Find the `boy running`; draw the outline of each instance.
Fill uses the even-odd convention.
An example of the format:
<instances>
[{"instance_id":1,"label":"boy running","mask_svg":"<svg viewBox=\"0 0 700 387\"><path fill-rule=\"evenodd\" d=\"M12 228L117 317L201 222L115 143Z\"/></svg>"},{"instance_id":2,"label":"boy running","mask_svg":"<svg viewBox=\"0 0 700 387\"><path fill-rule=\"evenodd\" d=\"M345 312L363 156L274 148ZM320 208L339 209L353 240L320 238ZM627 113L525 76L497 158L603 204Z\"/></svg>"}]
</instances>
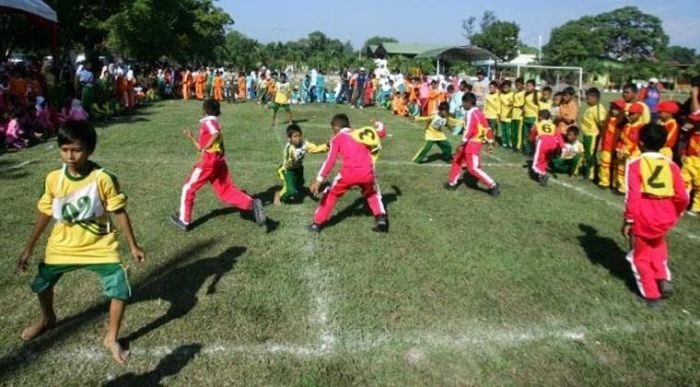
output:
<instances>
[{"instance_id":1,"label":"boy running","mask_svg":"<svg viewBox=\"0 0 700 387\"><path fill-rule=\"evenodd\" d=\"M239 189L232 181L224 155L224 147L220 124L217 118L220 114L220 104L216 101L210 99L203 102L204 118L200 121L199 138L198 141L188 129L183 130L184 136L191 141L195 148L200 152L197 163L182 189L179 213L171 215L170 220L175 226L184 231L190 230L195 197L198 190L208 183L212 184L212 189L222 202L244 211L252 211L256 223L261 226L265 225L266 219L261 199L254 199Z\"/></svg>"},{"instance_id":2,"label":"boy running","mask_svg":"<svg viewBox=\"0 0 700 387\"><path fill-rule=\"evenodd\" d=\"M331 186L325 189L312 223L308 228L310 232L319 233L324 225L329 219L337 200L344 195L346 191L354 187L360 188L376 220L375 232L388 232L388 221L375 175L374 162L370 148L362 141L366 139L378 143L379 135L373 128L367 128L357 133L351 129L348 117L344 114L336 114L331 121L331 125L334 135L330 142L329 153L326 160L322 166L316 179L310 186L310 190L313 195L317 195L322 184L333 168L338 157L342 159L342 166Z\"/></svg>"},{"instance_id":3,"label":"boy running","mask_svg":"<svg viewBox=\"0 0 700 387\"><path fill-rule=\"evenodd\" d=\"M437 112L431 116L416 117L413 119L417 122L425 122L425 143L423 147L414 157L413 161L420 164L424 163L428 153L434 145L438 145L442 152L442 159L448 163L452 157L452 146L442 130L446 128L450 128L462 125L462 121L449 117L449 103L443 102L439 104Z\"/></svg>"}]
</instances>

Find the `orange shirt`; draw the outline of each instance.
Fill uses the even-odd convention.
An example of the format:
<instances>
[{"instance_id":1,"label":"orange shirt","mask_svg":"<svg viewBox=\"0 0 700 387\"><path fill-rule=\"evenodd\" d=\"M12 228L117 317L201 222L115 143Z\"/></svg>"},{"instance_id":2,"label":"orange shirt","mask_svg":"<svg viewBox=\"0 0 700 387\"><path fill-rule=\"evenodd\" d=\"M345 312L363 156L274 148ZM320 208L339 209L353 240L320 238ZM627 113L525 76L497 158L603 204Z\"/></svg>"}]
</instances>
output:
<instances>
[{"instance_id":1,"label":"orange shirt","mask_svg":"<svg viewBox=\"0 0 700 387\"><path fill-rule=\"evenodd\" d=\"M578 116L578 104L573 100L566 104L559 104L559 118L569 120L576 121ZM565 128L568 128L569 124L562 123L558 126ZM562 133L566 131L562 130Z\"/></svg>"},{"instance_id":2,"label":"orange shirt","mask_svg":"<svg viewBox=\"0 0 700 387\"><path fill-rule=\"evenodd\" d=\"M668 122L663 122L659 121L660 124L664 125L667 131L667 140L665 146L672 149L676 144L679 136L679 130L678 125L675 119L671 118Z\"/></svg>"},{"instance_id":3,"label":"orange shirt","mask_svg":"<svg viewBox=\"0 0 700 387\"><path fill-rule=\"evenodd\" d=\"M617 119L618 118L614 117L609 118L607 126L602 138L601 147L602 151L612 152L615 147L614 140L615 142L615 135L617 128L616 129L617 123Z\"/></svg>"},{"instance_id":4,"label":"orange shirt","mask_svg":"<svg viewBox=\"0 0 700 387\"><path fill-rule=\"evenodd\" d=\"M246 88L246 78L242 76L238 78L238 86L239 90L245 90Z\"/></svg>"},{"instance_id":5,"label":"orange shirt","mask_svg":"<svg viewBox=\"0 0 700 387\"><path fill-rule=\"evenodd\" d=\"M9 82L9 89L11 94L18 97L23 97L26 95L27 87L27 83L24 79L20 78L12 78Z\"/></svg>"},{"instance_id":6,"label":"orange shirt","mask_svg":"<svg viewBox=\"0 0 700 387\"><path fill-rule=\"evenodd\" d=\"M219 89L223 89L223 82L224 84L222 77L218 76L217 75L214 79L213 87Z\"/></svg>"},{"instance_id":7,"label":"orange shirt","mask_svg":"<svg viewBox=\"0 0 700 387\"><path fill-rule=\"evenodd\" d=\"M696 130L691 134L688 144L688 147L686 152L686 156L691 157L700 157L700 131Z\"/></svg>"},{"instance_id":8,"label":"orange shirt","mask_svg":"<svg viewBox=\"0 0 700 387\"><path fill-rule=\"evenodd\" d=\"M200 73L196 75L195 79L195 83L197 83L202 84L206 82L206 75L202 73Z\"/></svg>"},{"instance_id":9,"label":"orange shirt","mask_svg":"<svg viewBox=\"0 0 700 387\"><path fill-rule=\"evenodd\" d=\"M276 83L273 78L269 78L266 82L266 89L268 94L270 94L274 92L275 90Z\"/></svg>"},{"instance_id":10,"label":"orange shirt","mask_svg":"<svg viewBox=\"0 0 700 387\"><path fill-rule=\"evenodd\" d=\"M639 154L639 135L641 130L644 126L643 120L641 119L634 123L630 123L626 124L622 131L618 144L617 148L618 152L621 152L630 155L634 156Z\"/></svg>"},{"instance_id":11,"label":"orange shirt","mask_svg":"<svg viewBox=\"0 0 700 387\"><path fill-rule=\"evenodd\" d=\"M430 89L427 100L427 105L425 115L431 115L437 111L438 106L441 93L434 89Z\"/></svg>"}]
</instances>

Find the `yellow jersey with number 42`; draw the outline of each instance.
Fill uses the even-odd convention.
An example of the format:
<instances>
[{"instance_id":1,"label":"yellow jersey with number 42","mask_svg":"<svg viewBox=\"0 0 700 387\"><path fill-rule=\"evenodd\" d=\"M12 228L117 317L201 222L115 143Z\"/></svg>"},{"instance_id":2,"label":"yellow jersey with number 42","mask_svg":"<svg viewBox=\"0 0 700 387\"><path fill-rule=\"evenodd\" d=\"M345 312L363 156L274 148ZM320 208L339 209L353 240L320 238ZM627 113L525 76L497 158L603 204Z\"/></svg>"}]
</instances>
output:
<instances>
[{"instance_id":1,"label":"yellow jersey with number 42","mask_svg":"<svg viewBox=\"0 0 700 387\"><path fill-rule=\"evenodd\" d=\"M49 173L46 178L43 193L37 205L38 211L55 219L56 223L48 239L45 258L45 264L99 264L120 262L117 247L116 232L110 221L109 213L124 208L126 204L126 196L120 192L118 181L115 176L90 161L90 171L86 176L76 177L70 175L67 166Z\"/></svg>"}]
</instances>

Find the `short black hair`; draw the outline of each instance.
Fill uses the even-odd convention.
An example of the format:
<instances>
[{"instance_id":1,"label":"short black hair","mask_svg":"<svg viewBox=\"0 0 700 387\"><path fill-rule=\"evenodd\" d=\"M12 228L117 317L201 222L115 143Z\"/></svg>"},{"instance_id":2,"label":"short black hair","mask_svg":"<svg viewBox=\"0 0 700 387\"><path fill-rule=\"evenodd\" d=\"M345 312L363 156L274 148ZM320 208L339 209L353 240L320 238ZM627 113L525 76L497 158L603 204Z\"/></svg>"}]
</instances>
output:
<instances>
[{"instance_id":1,"label":"short black hair","mask_svg":"<svg viewBox=\"0 0 700 387\"><path fill-rule=\"evenodd\" d=\"M547 120L551 118L551 114L549 110L543 109L538 112L538 116L540 119Z\"/></svg>"},{"instance_id":2,"label":"short black hair","mask_svg":"<svg viewBox=\"0 0 700 387\"><path fill-rule=\"evenodd\" d=\"M59 147L63 145L70 144L79 141L86 151L90 153L94 152L97 142L97 137L96 132L92 126L86 121L79 121L71 120L65 122L59 129L57 135L57 140Z\"/></svg>"},{"instance_id":3,"label":"short black hair","mask_svg":"<svg viewBox=\"0 0 700 387\"><path fill-rule=\"evenodd\" d=\"M631 90L633 93L637 93L638 92L638 88L636 84L632 83L628 83L623 86L623 91L627 89Z\"/></svg>"},{"instance_id":4,"label":"short black hair","mask_svg":"<svg viewBox=\"0 0 700 387\"><path fill-rule=\"evenodd\" d=\"M489 85L490 86L494 86L498 88L499 85L497 81L494 80L490 82Z\"/></svg>"},{"instance_id":5,"label":"short black hair","mask_svg":"<svg viewBox=\"0 0 700 387\"><path fill-rule=\"evenodd\" d=\"M512 84L513 83L509 80L506 80L502 82L501 86L509 86L509 88Z\"/></svg>"},{"instance_id":6,"label":"short black hair","mask_svg":"<svg viewBox=\"0 0 700 387\"><path fill-rule=\"evenodd\" d=\"M219 116L220 114L220 106L219 102L213 99L208 99L204 101L203 105L203 109L206 114L212 116Z\"/></svg>"},{"instance_id":7,"label":"short black hair","mask_svg":"<svg viewBox=\"0 0 700 387\"><path fill-rule=\"evenodd\" d=\"M473 106L477 105L476 104L476 97L474 93L465 93L462 98L462 102L467 102L467 101Z\"/></svg>"},{"instance_id":8,"label":"short black hair","mask_svg":"<svg viewBox=\"0 0 700 387\"><path fill-rule=\"evenodd\" d=\"M287 127L286 131L288 138L291 138L292 134L296 132L301 133L302 133L302 131L299 125L295 124L291 124Z\"/></svg>"},{"instance_id":9,"label":"short black hair","mask_svg":"<svg viewBox=\"0 0 700 387\"><path fill-rule=\"evenodd\" d=\"M552 92L552 88L549 86L545 86L542 90L543 92L547 91L545 92L550 92L550 93Z\"/></svg>"},{"instance_id":10,"label":"short black hair","mask_svg":"<svg viewBox=\"0 0 700 387\"><path fill-rule=\"evenodd\" d=\"M524 83L524 79L523 77L519 77L515 79L515 83L517 83L524 84L525 82Z\"/></svg>"},{"instance_id":11,"label":"short black hair","mask_svg":"<svg viewBox=\"0 0 700 387\"><path fill-rule=\"evenodd\" d=\"M600 99L601 94L598 88L594 87L587 89L585 94L588 98L588 96L591 96L597 99Z\"/></svg>"},{"instance_id":12,"label":"short black hair","mask_svg":"<svg viewBox=\"0 0 700 387\"><path fill-rule=\"evenodd\" d=\"M564 95L568 95L572 96L576 94L576 90L571 86L569 86L564 89L563 88L562 94Z\"/></svg>"},{"instance_id":13,"label":"short black hair","mask_svg":"<svg viewBox=\"0 0 700 387\"><path fill-rule=\"evenodd\" d=\"M438 110L441 111L449 111L449 103L447 102L441 102L438 106Z\"/></svg>"},{"instance_id":14,"label":"short black hair","mask_svg":"<svg viewBox=\"0 0 700 387\"><path fill-rule=\"evenodd\" d=\"M571 126L566 129L567 133L572 132L577 136L579 135L580 131L580 129L576 126Z\"/></svg>"},{"instance_id":15,"label":"short black hair","mask_svg":"<svg viewBox=\"0 0 700 387\"><path fill-rule=\"evenodd\" d=\"M528 80L527 80L526 84L529 84L536 85L536 81L534 79L530 79Z\"/></svg>"},{"instance_id":16,"label":"short black hair","mask_svg":"<svg viewBox=\"0 0 700 387\"><path fill-rule=\"evenodd\" d=\"M343 113L339 113L332 117L331 124L334 127L339 127L343 128L350 127L350 123L349 119L347 115Z\"/></svg>"},{"instance_id":17,"label":"short black hair","mask_svg":"<svg viewBox=\"0 0 700 387\"><path fill-rule=\"evenodd\" d=\"M653 123L652 124L648 124L641 129L640 136L640 140L644 146L647 150L656 151L660 150L665 145L667 137L667 132L664 126Z\"/></svg>"}]
</instances>

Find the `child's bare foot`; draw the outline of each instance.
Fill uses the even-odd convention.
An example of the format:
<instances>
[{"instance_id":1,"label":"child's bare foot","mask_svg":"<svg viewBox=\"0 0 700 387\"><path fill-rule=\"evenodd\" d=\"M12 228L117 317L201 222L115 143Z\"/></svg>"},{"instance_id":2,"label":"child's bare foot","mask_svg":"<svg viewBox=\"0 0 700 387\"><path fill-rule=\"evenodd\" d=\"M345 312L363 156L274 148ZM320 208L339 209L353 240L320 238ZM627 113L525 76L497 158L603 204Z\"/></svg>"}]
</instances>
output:
<instances>
[{"instance_id":1,"label":"child's bare foot","mask_svg":"<svg viewBox=\"0 0 700 387\"><path fill-rule=\"evenodd\" d=\"M45 332L46 330L50 329L55 325L56 319L55 317L50 318L44 317L39 320L33 323L29 326L24 329L21 334L21 339L24 341L29 341Z\"/></svg>"},{"instance_id":2,"label":"child's bare foot","mask_svg":"<svg viewBox=\"0 0 700 387\"><path fill-rule=\"evenodd\" d=\"M281 200L281 196L279 191L275 193L273 201L275 206L279 207L280 206L282 205Z\"/></svg>"},{"instance_id":3,"label":"child's bare foot","mask_svg":"<svg viewBox=\"0 0 700 387\"><path fill-rule=\"evenodd\" d=\"M104 338L103 345L109 350L112 355L114 360L119 364L124 365L127 361L129 357L130 352L128 350L124 350L121 346L118 341L114 341L110 339Z\"/></svg>"}]
</instances>

